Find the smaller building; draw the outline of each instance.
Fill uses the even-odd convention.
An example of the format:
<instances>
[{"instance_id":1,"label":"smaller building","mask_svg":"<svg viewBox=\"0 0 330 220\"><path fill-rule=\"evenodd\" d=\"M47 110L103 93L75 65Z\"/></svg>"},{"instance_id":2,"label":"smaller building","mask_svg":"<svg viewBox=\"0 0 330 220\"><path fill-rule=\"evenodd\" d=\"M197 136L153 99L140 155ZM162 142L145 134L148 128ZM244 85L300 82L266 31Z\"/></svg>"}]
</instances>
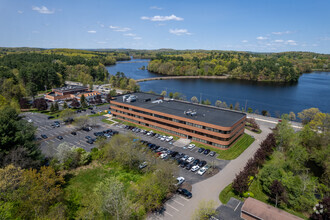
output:
<instances>
[{"instance_id":1,"label":"smaller building","mask_svg":"<svg viewBox=\"0 0 330 220\"><path fill-rule=\"evenodd\" d=\"M52 89L52 92L49 93L45 95L45 99L52 101L56 101L69 100L75 98L76 98L80 101L80 97L84 94L84 95L87 99L88 100L93 97L93 99L96 95L100 95L102 93L95 91L89 91L88 87L76 85L69 85L64 87Z\"/></svg>"},{"instance_id":2,"label":"smaller building","mask_svg":"<svg viewBox=\"0 0 330 220\"><path fill-rule=\"evenodd\" d=\"M253 198L249 197L245 201L242 207L241 212L241 218L245 219L246 220L302 220L302 219L289 213L262 202Z\"/></svg>"}]
</instances>

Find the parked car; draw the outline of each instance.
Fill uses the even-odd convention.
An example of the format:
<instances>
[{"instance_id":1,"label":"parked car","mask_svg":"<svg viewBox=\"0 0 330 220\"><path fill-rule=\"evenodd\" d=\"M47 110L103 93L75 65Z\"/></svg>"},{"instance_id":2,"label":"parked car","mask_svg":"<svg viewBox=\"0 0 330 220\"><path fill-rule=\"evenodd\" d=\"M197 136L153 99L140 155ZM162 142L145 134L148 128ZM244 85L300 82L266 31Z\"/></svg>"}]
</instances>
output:
<instances>
[{"instance_id":1,"label":"parked car","mask_svg":"<svg viewBox=\"0 0 330 220\"><path fill-rule=\"evenodd\" d=\"M176 191L178 191L178 193L186 197L187 198L191 198L192 197L192 193L185 189L181 188L180 188Z\"/></svg>"},{"instance_id":2,"label":"parked car","mask_svg":"<svg viewBox=\"0 0 330 220\"><path fill-rule=\"evenodd\" d=\"M204 154L204 155L208 155L210 151L209 149L205 149Z\"/></svg>"},{"instance_id":3,"label":"parked car","mask_svg":"<svg viewBox=\"0 0 330 220\"><path fill-rule=\"evenodd\" d=\"M179 165L183 168L185 168L189 163L186 161L184 161Z\"/></svg>"},{"instance_id":4,"label":"parked car","mask_svg":"<svg viewBox=\"0 0 330 220\"><path fill-rule=\"evenodd\" d=\"M209 155L210 156L212 157L215 156L216 152L212 151L211 151Z\"/></svg>"},{"instance_id":5,"label":"parked car","mask_svg":"<svg viewBox=\"0 0 330 220\"><path fill-rule=\"evenodd\" d=\"M208 163L205 161L199 161L201 162L197 165L200 167L202 167L206 165Z\"/></svg>"},{"instance_id":6,"label":"parked car","mask_svg":"<svg viewBox=\"0 0 330 220\"><path fill-rule=\"evenodd\" d=\"M44 139L47 139L48 138L47 135L43 134L40 136Z\"/></svg>"},{"instance_id":7,"label":"parked car","mask_svg":"<svg viewBox=\"0 0 330 220\"><path fill-rule=\"evenodd\" d=\"M88 139L86 142L90 144L93 144L95 142L91 139Z\"/></svg>"},{"instance_id":8,"label":"parked car","mask_svg":"<svg viewBox=\"0 0 330 220\"><path fill-rule=\"evenodd\" d=\"M203 153L205 149L206 148L200 148L198 151L198 153Z\"/></svg>"},{"instance_id":9,"label":"parked car","mask_svg":"<svg viewBox=\"0 0 330 220\"><path fill-rule=\"evenodd\" d=\"M184 155L181 159L184 161L185 161L190 157L188 155Z\"/></svg>"},{"instance_id":10,"label":"parked car","mask_svg":"<svg viewBox=\"0 0 330 220\"><path fill-rule=\"evenodd\" d=\"M192 172L196 172L200 167L197 165L196 165L192 167L191 170Z\"/></svg>"},{"instance_id":11,"label":"parked car","mask_svg":"<svg viewBox=\"0 0 330 220\"><path fill-rule=\"evenodd\" d=\"M193 149L195 146L195 144L189 144L188 147L188 149Z\"/></svg>"},{"instance_id":12,"label":"parked car","mask_svg":"<svg viewBox=\"0 0 330 220\"><path fill-rule=\"evenodd\" d=\"M194 159L194 157L189 157L187 160L187 162L191 163Z\"/></svg>"},{"instance_id":13,"label":"parked car","mask_svg":"<svg viewBox=\"0 0 330 220\"><path fill-rule=\"evenodd\" d=\"M90 136L85 136L85 138L89 140L92 139Z\"/></svg>"},{"instance_id":14,"label":"parked car","mask_svg":"<svg viewBox=\"0 0 330 220\"><path fill-rule=\"evenodd\" d=\"M78 134L74 131L72 131L71 133L72 135L76 135Z\"/></svg>"},{"instance_id":15,"label":"parked car","mask_svg":"<svg viewBox=\"0 0 330 220\"><path fill-rule=\"evenodd\" d=\"M164 136L163 135L160 139L161 141L165 141L166 137Z\"/></svg>"},{"instance_id":16,"label":"parked car","mask_svg":"<svg viewBox=\"0 0 330 220\"><path fill-rule=\"evenodd\" d=\"M58 139L61 140L64 138L61 136L57 136Z\"/></svg>"},{"instance_id":17,"label":"parked car","mask_svg":"<svg viewBox=\"0 0 330 220\"><path fill-rule=\"evenodd\" d=\"M168 142L173 140L173 138L174 137L170 136L165 139L167 143Z\"/></svg>"},{"instance_id":18,"label":"parked car","mask_svg":"<svg viewBox=\"0 0 330 220\"><path fill-rule=\"evenodd\" d=\"M199 164L200 160L199 159L195 159L192 164L194 165L194 166Z\"/></svg>"},{"instance_id":19,"label":"parked car","mask_svg":"<svg viewBox=\"0 0 330 220\"><path fill-rule=\"evenodd\" d=\"M177 180L178 181L176 185L181 185L185 180L185 178L183 177L178 177Z\"/></svg>"},{"instance_id":20,"label":"parked car","mask_svg":"<svg viewBox=\"0 0 330 220\"><path fill-rule=\"evenodd\" d=\"M188 164L186 167L187 170L189 170L194 166L192 164Z\"/></svg>"},{"instance_id":21,"label":"parked car","mask_svg":"<svg viewBox=\"0 0 330 220\"><path fill-rule=\"evenodd\" d=\"M206 166L204 167L203 167L197 172L199 175L203 175L208 169L208 167Z\"/></svg>"},{"instance_id":22,"label":"parked car","mask_svg":"<svg viewBox=\"0 0 330 220\"><path fill-rule=\"evenodd\" d=\"M48 116L48 119L53 119L55 117L53 116Z\"/></svg>"}]
</instances>

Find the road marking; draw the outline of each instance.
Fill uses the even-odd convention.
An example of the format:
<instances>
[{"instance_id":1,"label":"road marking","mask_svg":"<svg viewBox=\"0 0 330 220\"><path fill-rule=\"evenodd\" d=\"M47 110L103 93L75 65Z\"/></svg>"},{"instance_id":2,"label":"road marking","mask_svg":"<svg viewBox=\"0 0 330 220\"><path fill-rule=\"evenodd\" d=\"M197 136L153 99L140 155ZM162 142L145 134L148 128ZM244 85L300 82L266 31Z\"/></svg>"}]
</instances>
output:
<instances>
[{"instance_id":1,"label":"road marking","mask_svg":"<svg viewBox=\"0 0 330 220\"><path fill-rule=\"evenodd\" d=\"M173 199L171 200L173 201L183 206L185 205Z\"/></svg>"},{"instance_id":2,"label":"road marking","mask_svg":"<svg viewBox=\"0 0 330 220\"><path fill-rule=\"evenodd\" d=\"M54 143L55 141L51 139L52 140L48 140Z\"/></svg>"},{"instance_id":3,"label":"road marking","mask_svg":"<svg viewBox=\"0 0 330 220\"><path fill-rule=\"evenodd\" d=\"M44 143L48 144L48 141L44 141Z\"/></svg>"},{"instance_id":4,"label":"road marking","mask_svg":"<svg viewBox=\"0 0 330 220\"><path fill-rule=\"evenodd\" d=\"M166 211L163 212L171 216L172 217L174 216Z\"/></svg>"},{"instance_id":5,"label":"road marking","mask_svg":"<svg viewBox=\"0 0 330 220\"><path fill-rule=\"evenodd\" d=\"M187 201L189 201L189 200L180 195L179 196L179 197Z\"/></svg>"},{"instance_id":6,"label":"road marking","mask_svg":"<svg viewBox=\"0 0 330 220\"><path fill-rule=\"evenodd\" d=\"M178 213L179 211L179 210L172 206L168 204L166 205L177 211Z\"/></svg>"},{"instance_id":7,"label":"road marking","mask_svg":"<svg viewBox=\"0 0 330 220\"><path fill-rule=\"evenodd\" d=\"M236 210L240 204L241 203L240 201L234 210L235 212Z\"/></svg>"}]
</instances>

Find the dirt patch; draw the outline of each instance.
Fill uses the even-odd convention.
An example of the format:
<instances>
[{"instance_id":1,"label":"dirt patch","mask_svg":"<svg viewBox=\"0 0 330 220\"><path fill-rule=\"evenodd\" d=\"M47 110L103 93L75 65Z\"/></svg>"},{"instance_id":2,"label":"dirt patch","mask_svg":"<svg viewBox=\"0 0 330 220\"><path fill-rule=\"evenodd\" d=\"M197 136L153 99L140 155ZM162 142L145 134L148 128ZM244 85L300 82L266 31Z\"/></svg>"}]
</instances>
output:
<instances>
[{"instance_id":1,"label":"dirt patch","mask_svg":"<svg viewBox=\"0 0 330 220\"><path fill-rule=\"evenodd\" d=\"M186 189L191 192L192 188L192 185L186 182L185 182L181 185L181 189L182 188Z\"/></svg>"},{"instance_id":2,"label":"dirt patch","mask_svg":"<svg viewBox=\"0 0 330 220\"><path fill-rule=\"evenodd\" d=\"M211 168L203 175L207 178L212 177L213 176L220 172L220 170L217 166L216 168Z\"/></svg>"}]
</instances>

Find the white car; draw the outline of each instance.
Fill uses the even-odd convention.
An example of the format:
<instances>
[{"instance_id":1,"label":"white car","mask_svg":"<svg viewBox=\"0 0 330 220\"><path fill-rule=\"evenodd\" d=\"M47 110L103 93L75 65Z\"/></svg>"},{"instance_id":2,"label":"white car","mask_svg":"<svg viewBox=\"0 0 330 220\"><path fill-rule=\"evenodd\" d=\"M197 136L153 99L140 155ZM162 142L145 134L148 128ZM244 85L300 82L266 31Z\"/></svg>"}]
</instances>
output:
<instances>
[{"instance_id":1,"label":"white car","mask_svg":"<svg viewBox=\"0 0 330 220\"><path fill-rule=\"evenodd\" d=\"M202 176L208 169L208 167L206 166L204 167L202 167L197 173Z\"/></svg>"},{"instance_id":2,"label":"white car","mask_svg":"<svg viewBox=\"0 0 330 220\"><path fill-rule=\"evenodd\" d=\"M190 163L194 160L194 157L189 157L186 161Z\"/></svg>"},{"instance_id":3,"label":"white car","mask_svg":"<svg viewBox=\"0 0 330 220\"><path fill-rule=\"evenodd\" d=\"M31 123L32 123L32 119L28 119L28 122Z\"/></svg>"},{"instance_id":4,"label":"white car","mask_svg":"<svg viewBox=\"0 0 330 220\"><path fill-rule=\"evenodd\" d=\"M196 172L200 167L197 165L196 165L192 167L191 170L192 172Z\"/></svg>"},{"instance_id":5,"label":"white car","mask_svg":"<svg viewBox=\"0 0 330 220\"><path fill-rule=\"evenodd\" d=\"M170 136L166 138L166 141L169 142L173 140L173 138L174 137Z\"/></svg>"},{"instance_id":6,"label":"white car","mask_svg":"<svg viewBox=\"0 0 330 220\"><path fill-rule=\"evenodd\" d=\"M165 141L165 138L167 137L163 136L159 139L162 141Z\"/></svg>"},{"instance_id":7,"label":"white car","mask_svg":"<svg viewBox=\"0 0 330 220\"><path fill-rule=\"evenodd\" d=\"M195 146L195 144L189 144L188 149L193 149Z\"/></svg>"},{"instance_id":8,"label":"white car","mask_svg":"<svg viewBox=\"0 0 330 220\"><path fill-rule=\"evenodd\" d=\"M183 177L178 177L177 180L178 181L176 185L181 185L185 180L185 178Z\"/></svg>"},{"instance_id":9,"label":"white car","mask_svg":"<svg viewBox=\"0 0 330 220\"><path fill-rule=\"evenodd\" d=\"M162 153L160 156L161 159L164 159L167 155L167 153Z\"/></svg>"}]
</instances>

